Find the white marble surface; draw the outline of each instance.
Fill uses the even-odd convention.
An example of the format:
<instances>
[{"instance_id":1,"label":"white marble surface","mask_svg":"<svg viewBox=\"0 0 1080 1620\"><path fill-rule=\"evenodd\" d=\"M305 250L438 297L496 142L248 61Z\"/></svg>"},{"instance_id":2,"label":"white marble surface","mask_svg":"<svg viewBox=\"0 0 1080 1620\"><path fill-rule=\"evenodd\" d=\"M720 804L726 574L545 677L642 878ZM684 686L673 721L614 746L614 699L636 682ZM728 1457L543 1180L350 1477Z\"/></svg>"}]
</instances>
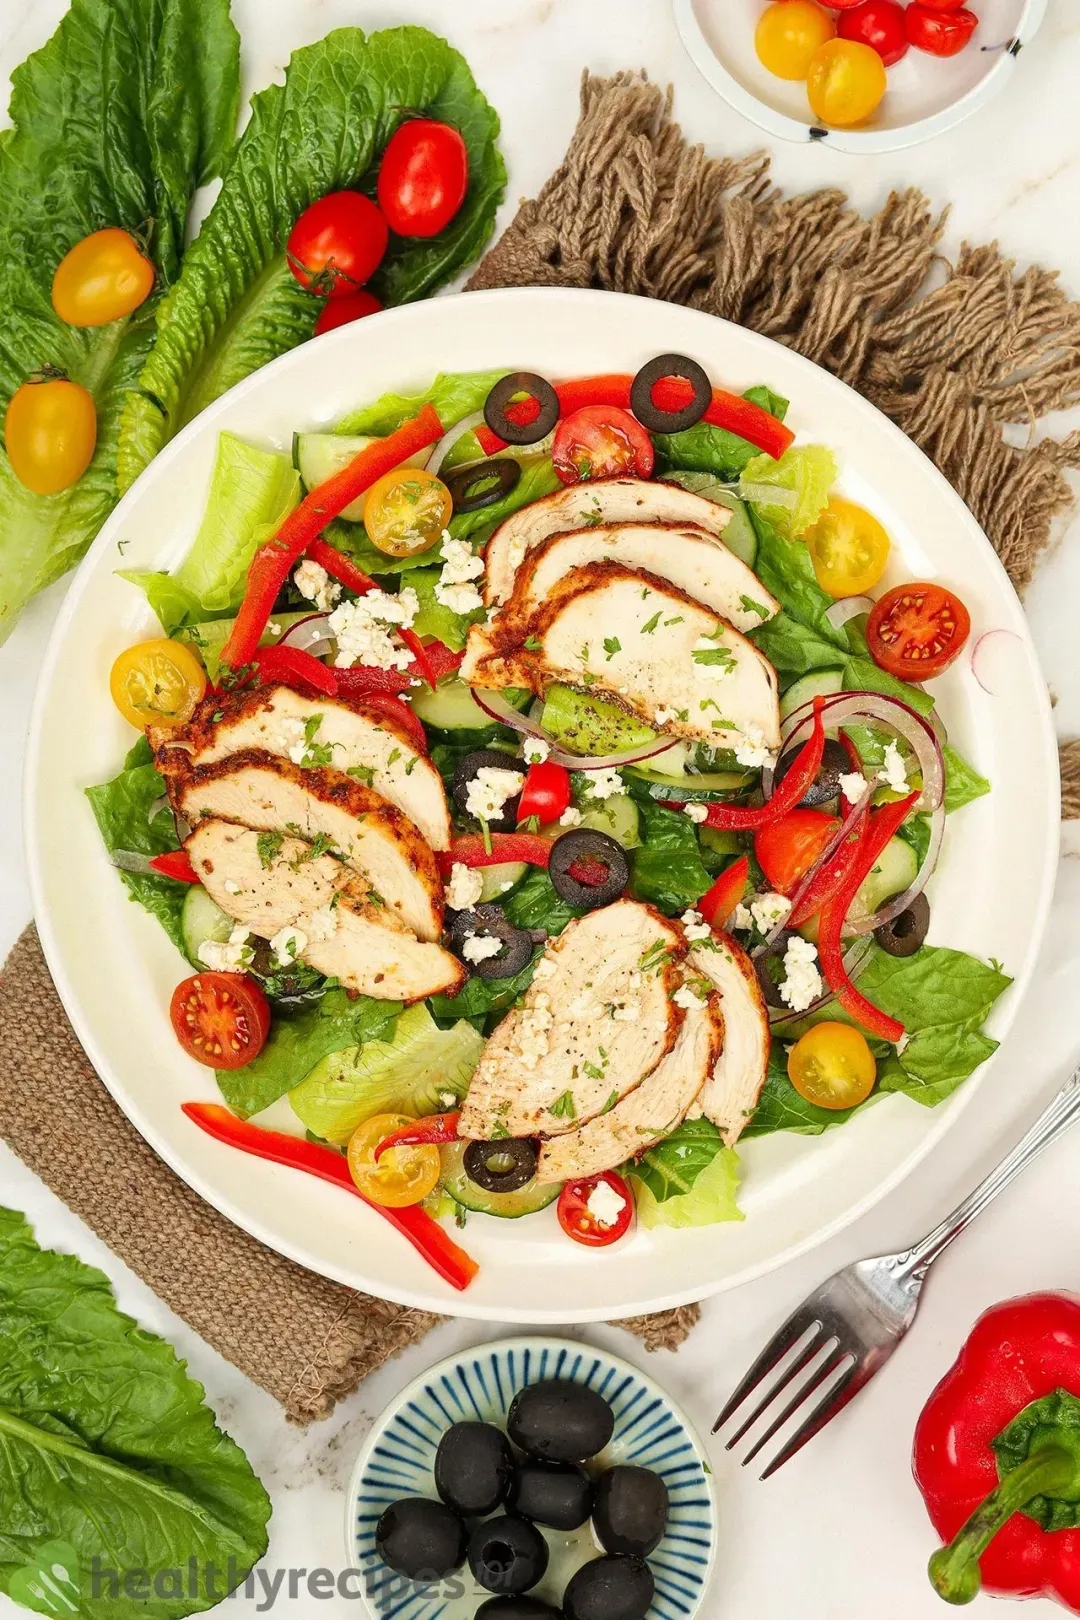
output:
<instances>
[{"instance_id":1,"label":"white marble surface","mask_svg":"<svg viewBox=\"0 0 1080 1620\"><path fill-rule=\"evenodd\" d=\"M931 1620L944 1612L925 1581L924 1566L933 1541L907 1462L916 1415L979 1310L1004 1296L1041 1287L1078 1288L1077 1137L1060 1144L957 1245L932 1278L917 1327L886 1373L811 1447L766 1485L742 1471L712 1442L721 1524L718 1570L706 1610L710 1620ZM373 27L409 20L440 28L462 50L503 117L511 200L533 193L561 154L574 124L579 72L641 66L676 88L676 109L687 130L714 149L742 152L757 146L756 133L714 97L683 53L665 0L323 0L234 0L249 91L279 73L291 49L347 22ZM649 1367L707 1433L715 1412L767 1334L812 1285L847 1260L907 1243L937 1219L999 1157L1080 1052L1075 995L1080 949L1080 832L1066 832L1053 915L1037 981L975 1109L928 1163L859 1226L796 1265L708 1305L697 1333L678 1355L649 1356L617 1330L588 1329L588 1336ZM1051 0L1047 22L1004 95L959 130L927 147L874 159L849 158L823 146L775 149L775 177L790 188L837 184L868 208L894 187L912 181L952 208L948 245L998 238L1017 261L1059 265L1072 294L1080 296L1080 127L1074 104L1080 65L1080 17L1074 0ZM270 1565L342 1568L343 1493L353 1458L372 1418L405 1381L452 1348L494 1336L495 1329L452 1323L371 1380L328 1421L304 1433L287 1427L276 1408L174 1317L0 1145L0 1199L28 1213L43 1243L75 1251L110 1274L123 1306L179 1346L225 1424L246 1449L274 1499ZM17 789L30 700L62 585L35 602L0 654L0 953L7 950L29 918ZM1027 603L1063 734L1080 733L1080 679L1074 622L1080 599L1080 520L1065 526L1029 594ZM25 0L0 7L0 78L49 35L66 0ZM279 1599L274 1612L335 1619L358 1613L356 1602ZM255 1613L256 1603L238 1597L229 1610ZM1030 1608L1031 1619L1057 1611L1044 1601ZM743 0L728 0L734 14L753 11ZM16 1612L0 1597L0 1615Z\"/></svg>"}]
</instances>

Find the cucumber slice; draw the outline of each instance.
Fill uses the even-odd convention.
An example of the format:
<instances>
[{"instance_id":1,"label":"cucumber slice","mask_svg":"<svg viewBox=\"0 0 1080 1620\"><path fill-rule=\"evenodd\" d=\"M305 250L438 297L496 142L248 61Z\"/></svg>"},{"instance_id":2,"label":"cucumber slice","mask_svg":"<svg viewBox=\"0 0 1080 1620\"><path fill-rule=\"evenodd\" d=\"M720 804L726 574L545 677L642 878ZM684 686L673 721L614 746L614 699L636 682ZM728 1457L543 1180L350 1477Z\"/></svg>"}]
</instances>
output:
<instances>
[{"instance_id":1,"label":"cucumber slice","mask_svg":"<svg viewBox=\"0 0 1080 1620\"><path fill-rule=\"evenodd\" d=\"M745 788L756 780L757 772L720 772L678 777L670 777L636 766L627 769L629 774L646 788L649 797L660 800L667 799L678 802L705 801L728 796Z\"/></svg>"},{"instance_id":2,"label":"cucumber slice","mask_svg":"<svg viewBox=\"0 0 1080 1620\"><path fill-rule=\"evenodd\" d=\"M553 684L545 693L541 724L548 735L571 751L600 758L622 752L653 740L655 732L617 706L603 699L581 693L565 685Z\"/></svg>"},{"instance_id":3,"label":"cucumber slice","mask_svg":"<svg viewBox=\"0 0 1080 1620\"><path fill-rule=\"evenodd\" d=\"M875 913L887 900L907 889L917 876L918 858L913 847L898 836L894 836L878 858L876 864L859 889L851 907L851 917L858 918ZM819 914L815 913L797 931L814 943L818 943Z\"/></svg>"},{"instance_id":4,"label":"cucumber slice","mask_svg":"<svg viewBox=\"0 0 1080 1620\"><path fill-rule=\"evenodd\" d=\"M701 825L698 829L698 837L703 846L719 854L743 854L745 850L739 834Z\"/></svg>"},{"instance_id":5,"label":"cucumber slice","mask_svg":"<svg viewBox=\"0 0 1080 1620\"><path fill-rule=\"evenodd\" d=\"M490 728L493 723L491 717L482 710L475 701L470 688L455 675L432 690L426 686L414 688L410 694L410 704L414 712L423 723L442 730L482 730Z\"/></svg>"},{"instance_id":6,"label":"cucumber slice","mask_svg":"<svg viewBox=\"0 0 1080 1620\"><path fill-rule=\"evenodd\" d=\"M233 920L219 908L203 885L195 884L190 886L184 900L181 915L181 929L185 950L189 960L197 969L203 967L198 954L200 945L208 941L223 942L228 940L234 926Z\"/></svg>"},{"instance_id":7,"label":"cucumber slice","mask_svg":"<svg viewBox=\"0 0 1080 1620\"><path fill-rule=\"evenodd\" d=\"M782 720L817 696L830 696L843 691L843 670L839 668L814 671L798 679L781 697L779 713Z\"/></svg>"},{"instance_id":8,"label":"cucumber slice","mask_svg":"<svg viewBox=\"0 0 1080 1620\"><path fill-rule=\"evenodd\" d=\"M517 862L506 862L480 869L482 877L481 903L501 900L520 880L528 869L527 863Z\"/></svg>"},{"instance_id":9,"label":"cucumber slice","mask_svg":"<svg viewBox=\"0 0 1080 1620\"><path fill-rule=\"evenodd\" d=\"M627 849L639 847L641 843L640 830L640 816L636 805L629 795L622 793L591 805L583 812L580 824L581 828L595 830L606 834Z\"/></svg>"},{"instance_id":10,"label":"cucumber slice","mask_svg":"<svg viewBox=\"0 0 1080 1620\"><path fill-rule=\"evenodd\" d=\"M376 441L372 436L357 436L328 433L298 433L293 436L293 461L308 491L324 482L338 472L361 451ZM348 521L362 522L365 496L361 496L342 511L340 516ZM424 466L430 457L430 449L425 449L403 462L404 466Z\"/></svg>"},{"instance_id":11,"label":"cucumber slice","mask_svg":"<svg viewBox=\"0 0 1080 1620\"><path fill-rule=\"evenodd\" d=\"M729 509L733 515L721 535L723 544L750 567L754 567L758 549L757 535L744 502L708 472L676 470L663 474L665 481L676 482L685 488Z\"/></svg>"},{"instance_id":12,"label":"cucumber slice","mask_svg":"<svg viewBox=\"0 0 1080 1620\"><path fill-rule=\"evenodd\" d=\"M443 1166L442 1185L458 1204L471 1211L509 1219L514 1219L539 1211L555 1201L561 1190L561 1184L541 1184L533 1180L514 1193L492 1193L481 1188L469 1178L464 1169L464 1154L467 1143L457 1143L443 1149Z\"/></svg>"}]
</instances>

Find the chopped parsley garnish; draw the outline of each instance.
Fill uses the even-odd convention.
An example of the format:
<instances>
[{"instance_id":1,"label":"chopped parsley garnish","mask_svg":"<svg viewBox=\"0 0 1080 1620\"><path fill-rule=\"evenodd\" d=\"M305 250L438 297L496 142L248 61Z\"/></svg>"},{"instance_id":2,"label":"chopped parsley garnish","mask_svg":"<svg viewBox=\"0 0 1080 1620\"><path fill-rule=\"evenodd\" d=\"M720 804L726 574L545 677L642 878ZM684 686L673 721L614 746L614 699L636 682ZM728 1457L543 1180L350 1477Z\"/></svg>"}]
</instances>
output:
<instances>
[{"instance_id":1,"label":"chopped parsley garnish","mask_svg":"<svg viewBox=\"0 0 1080 1620\"><path fill-rule=\"evenodd\" d=\"M405 775L410 776L418 761L418 756L414 754L405 767Z\"/></svg>"},{"instance_id":2,"label":"chopped parsley garnish","mask_svg":"<svg viewBox=\"0 0 1080 1620\"><path fill-rule=\"evenodd\" d=\"M265 869L270 868L280 852L284 839L284 834L280 832L263 832L258 835L256 845L257 852L261 867Z\"/></svg>"},{"instance_id":3,"label":"chopped parsley garnish","mask_svg":"<svg viewBox=\"0 0 1080 1620\"><path fill-rule=\"evenodd\" d=\"M377 908L386 908L386 901L380 892L373 887L369 887L367 899L371 904Z\"/></svg>"},{"instance_id":4,"label":"chopped parsley garnish","mask_svg":"<svg viewBox=\"0 0 1080 1620\"><path fill-rule=\"evenodd\" d=\"M692 656L694 662L699 665L716 666L730 672L737 667L737 662L730 650L725 647L692 650Z\"/></svg>"},{"instance_id":5,"label":"chopped parsley garnish","mask_svg":"<svg viewBox=\"0 0 1080 1620\"><path fill-rule=\"evenodd\" d=\"M613 1090L601 1110L601 1115L607 1114L615 1105L619 1099L619 1094L618 1090Z\"/></svg>"},{"instance_id":6,"label":"chopped parsley garnish","mask_svg":"<svg viewBox=\"0 0 1080 1620\"><path fill-rule=\"evenodd\" d=\"M510 1133L506 1124L502 1119L496 1119L492 1126L489 1139L494 1140L504 1139L509 1137Z\"/></svg>"},{"instance_id":7,"label":"chopped parsley garnish","mask_svg":"<svg viewBox=\"0 0 1080 1620\"><path fill-rule=\"evenodd\" d=\"M315 860L326 854L338 856L339 852L328 834L320 831L301 855L291 865L295 871L304 864Z\"/></svg>"},{"instance_id":8,"label":"chopped parsley garnish","mask_svg":"<svg viewBox=\"0 0 1080 1620\"><path fill-rule=\"evenodd\" d=\"M575 1101L572 1092L566 1091L550 1105L548 1112L554 1117L572 1119L577 1118Z\"/></svg>"},{"instance_id":9,"label":"chopped parsley garnish","mask_svg":"<svg viewBox=\"0 0 1080 1620\"><path fill-rule=\"evenodd\" d=\"M606 637L603 643L607 661L610 661L614 654L621 651L621 643L617 637Z\"/></svg>"},{"instance_id":10,"label":"chopped parsley garnish","mask_svg":"<svg viewBox=\"0 0 1080 1620\"><path fill-rule=\"evenodd\" d=\"M643 955L638 964L641 971L646 972L660 972L667 955L667 944L662 940L657 940Z\"/></svg>"},{"instance_id":11,"label":"chopped parsley garnish","mask_svg":"<svg viewBox=\"0 0 1080 1620\"><path fill-rule=\"evenodd\" d=\"M754 613L764 620L768 618L768 611L762 604L751 598L745 595L740 595L740 601L741 605L745 611Z\"/></svg>"},{"instance_id":12,"label":"chopped parsley garnish","mask_svg":"<svg viewBox=\"0 0 1080 1620\"><path fill-rule=\"evenodd\" d=\"M674 616L663 621L665 627L673 626L684 622L684 616Z\"/></svg>"},{"instance_id":13,"label":"chopped parsley garnish","mask_svg":"<svg viewBox=\"0 0 1080 1620\"><path fill-rule=\"evenodd\" d=\"M540 650L541 644L538 638L534 635L529 635L523 644L525 649L532 651Z\"/></svg>"},{"instance_id":14,"label":"chopped parsley garnish","mask_svg":"<svg viewBox=\"0 0 1080 1620\"><path fill-rule=\"evenodd\" d=\"M388 757L387 763L388 767L396 763L402 756L401 750L395 747Z\"/></svg>"},{"instance_id":15,"label":"chopped parsley garnish","mask_svg":"<svg viewBox=\"0 0 1080 1620\"><path fill-rule=\"evenodd\" d=\"M676 716L679 721L685 723L688 721L689 712L688 707L680 710L676 711Z\"/></svg>"},{"instance_id":16,"label":"chopped parsley garnish","mask_svg":"<svg viewBox=\"0 0 1080 1620\"><path fill-rule=\"evenodd\" d=\"M300 761L301 768L328 767L332 762L332 751L337 744L321 744L314 741L323 719L322 713L309 716L304 725L305 752Z\"/></svg>"},{"instance_id":17,"label":"chopped parsley garnish","mask_svg":"<svg viewBox=\"0 0 1080 1620\"><path fill-rule=\"evenodd\" d=\"M605 1067L598 1066L590 1061L584 1061L583 1068L585 1073L590 1079L598 1080L604 1078Z\"/></svg>"},{"instance_id":18,"label":"chopped parsley garnish","mask_svg":"<svg viewBox=\"0 0 1080 1620\"><path fill-rule=\"evenodd\" d=\"M347 768L346 774L357 779L369 788L373 788L375 771L373 767L359 765L355 765Z\"/></svg>"},{"instance_id":19,"label":"chopped parsley garnish","mask_svg":"<svg viewBox=\"0 0 1080 1620\"><path fill-rule=\"evenodd\" d=\"M661 618L661 612L657 611L641 628L641 634L651 634L656 630Z\"/></svg>"}]
</instances>

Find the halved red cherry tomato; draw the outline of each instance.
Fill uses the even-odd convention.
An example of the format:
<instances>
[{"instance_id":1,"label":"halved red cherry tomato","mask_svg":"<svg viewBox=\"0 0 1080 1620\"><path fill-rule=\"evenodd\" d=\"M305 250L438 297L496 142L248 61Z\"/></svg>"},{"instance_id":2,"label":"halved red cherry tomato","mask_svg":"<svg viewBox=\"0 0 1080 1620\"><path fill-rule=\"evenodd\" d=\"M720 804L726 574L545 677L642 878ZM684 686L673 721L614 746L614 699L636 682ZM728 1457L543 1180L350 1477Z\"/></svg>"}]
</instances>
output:
<instances>
[{"instance_id":1,"label":"halved red cherry tomato","mask_svg":"<svg viewBox=\"0 0 1080 1620\"><path fill-rule=\"evenodd\" d=\"M857 41L869 46L877 52L886 66L894 65L908 52L909 42L905 29L904 8L894 0L863 0L860 4L843 12L838 21L837 34L842 39Z\"/></svg>"},{"instance_id":2,"label":"halved red cherry tomato","mask_svg":"<svg viewBox=\"0 0 1080 1620\"><path fill-rule=\"evenodd\" d=\"M374 202L357 191L345 190L328 194L311 204L299 217L288 238L286 256L291 271L300 285L313 293L333 299L352 294L372 276L385 255L388 241L387 222Z\"/></svg>"},{"instance_id":3,"label":"halved red cherry tomato","mask_svg":"<svg viewBox=\"0 0 1080 1620\"><path fill-rule=\"evenodd\" d=\"M633 1197L627 1182L614 1171L606 1171L592 1178L568 1182L561 1191L557 1206L558 1219L565 1233L577 1242L594 1247L610 1245L623 1236L631 1225L634 1211ZM623 1201L613 1221L602 1219L588 1207L588 1202L600 1185L605 1185Z\"/></svg>"},{"instance_id":4,"label":"halved red cherry tomato","mask_svg":"<svg viewBox=\"0 0 1080 1620\"><path fill-rule=\"evenodd\" d=\"M549 760L531 764L527 772L519 802L518 815L519 824L537 816L541 823L556 821L569 806L571 797L570 775L566 768Z\"/></svg>"},{"instance_id":5,"label":"halved red cherry tomato","mask_svg":"<svg viewBox=\"0 0 1080 1620\"><path fill-rule=\"evenodd\" d=\"M224 972L203 972L180 982L171 998L170 1015L174 1031L182 1047L191 1057L210 1067L221 1069L237 1069L252 1061L263 1047L270 1028L270 1007L263 990L251 979L241 974Z\"/></svg>"},{"instance_id":6,"label":"halved red cherry tomato","mask_svg":"<svg viewBox=\"0 0 1080 1620\"><path fill-rule=\"evenodd\" d=\"M874 662L888 673L908 682L917 682L937 677L958 657L970 635L970 616L963 602L951 591L932 583L915 582L891 589L876 602L868 618L866 632L869 649Z\"/></svg>"},{"instance_id":7,"label":"halved red cherry tomato","mask_svg":"<svg viewBox=\"0 0 1080 1620\"><path fill-rule=\"evenodd\" d=\"M451 126L434 120L417 118L402 124L388 142L379 171L377 186L378 203L391 229L400 236L430 238L442 231L458 212L466 196L469 173L467 148L460 132Z\"/></svg>"},{"instance_id":8,"label":"halved red cherry tomato","mask_svg":"<svg viewBox=\"0 0 1080 1620\"><path fill-rule=\"evenodd\" d=\"M315 337L375 313L381 312L384 306L375 296L362 287L357 291L333 298L328 299L317 319L314 328Z\"/></svg>"},{"instance_id":9,"label":"halved red cherry tomato","mask_svg":"<svg viewBox=\"0 0 1080 1620\"><path fill-rule=\"evenodd\" d=\"M556 430L552 452L554 469L561 482L568 485L581 481L625 475L647 478L652 474L655 462L655 452L647 431L629 412L614 406L584 406L563 419Z\"/></svg>"},{"instance_id":10,"label":"halved red cherry tomato","mask_svg":"<svg viewBox=\"0 0 1080 1620\"><path fill-rule=\"evenodd\" d=\"M773 889L783 894L791 894L805 874L820 856L840 825L838 818L813 809L795 809L777 821L755 833L754 851L761 868Z\"/></svg>"},{"instance_id":11,"label":"halved red cherry tomato","mask_svg":"<svg viewBox=\"0 0 1080 1620\"><path fill-rule=\"evenodd\" d=\"M958 53L967 45L978 26L978 18L976 14L962 7L946 11L922 3L910 4L905 14L906 33L910 44L921 50L940 57L950 57Z\"/></svg>"}]
</instances>

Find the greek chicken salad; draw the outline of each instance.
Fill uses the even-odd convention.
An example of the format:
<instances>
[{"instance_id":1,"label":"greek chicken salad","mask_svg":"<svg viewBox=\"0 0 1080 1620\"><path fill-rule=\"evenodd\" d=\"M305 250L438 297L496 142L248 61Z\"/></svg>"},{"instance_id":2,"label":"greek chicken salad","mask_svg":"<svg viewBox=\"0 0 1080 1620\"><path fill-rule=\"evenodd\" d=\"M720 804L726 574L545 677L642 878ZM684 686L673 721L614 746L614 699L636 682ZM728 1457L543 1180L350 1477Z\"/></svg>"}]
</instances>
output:
<instances>
[{"instance_id":1,"label":"greek chicken salad","mask_svg":"<svg viewBox=\"0 0 1080 1620\"><path fill-rule=\"evenodd\" d=\"M932 919L932 877L955 814L991 787L951 744L935 706L934 682L970 644L969 612L948 582L907 581L882 590L891 540L878 518L842 494L843 472L828 445L794 441L783 400L764 387L727 393L690 357L666 353L631 374L552 380L526 372L455 374L356 409L333 432L297 430L291 457L223 434L204 516L186 559L170 574L126 574L161 619L162 635L125 649L111 670L112 697L140 735L114 779L87 791L109 853L132 897L157 916L189 965L171 1000L172 1029L191 1058L216 1070L223 1102L182 1104L192 1123L235 1147L339 1183L380 1213L455 1287L466 1288L477 1267L449 1229L478 1217L525 1218L553 1203L568 1240L603 1248L640 1225L684 1227L738 1219L739 1143L780 1130L821 1134L891 1092L934 1107L995 1050L984 1021L1009 982L1003 967L948 948L948 918ZM287 1131L259 1118L284 1097L296 1123Z\"/></svg>"}]
</instances>

